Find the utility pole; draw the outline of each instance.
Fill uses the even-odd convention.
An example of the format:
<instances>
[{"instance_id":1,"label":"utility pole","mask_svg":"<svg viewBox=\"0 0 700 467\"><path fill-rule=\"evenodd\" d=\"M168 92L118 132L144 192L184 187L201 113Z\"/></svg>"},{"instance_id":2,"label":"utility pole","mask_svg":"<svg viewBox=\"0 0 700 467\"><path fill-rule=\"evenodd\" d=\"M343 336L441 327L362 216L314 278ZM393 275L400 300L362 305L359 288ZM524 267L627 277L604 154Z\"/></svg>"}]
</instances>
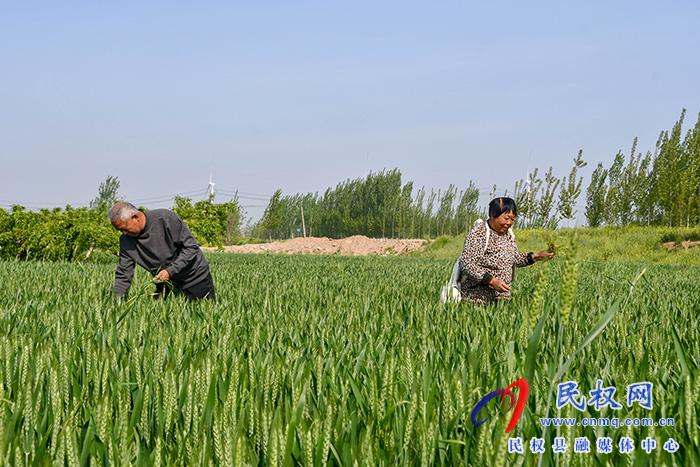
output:
<instances>
[{"instance_id":1,"label":"utility pole","mask_svg":"<svg viewBox=\"0 0 700 467\"><path fill-rule=\"evenodd\" d=\"M303 200L300 205L301 206L301 210L302 224L303 234L304 238L306 238L306 234L305 223L303 205Z\"/></svg>"}]
</instances>

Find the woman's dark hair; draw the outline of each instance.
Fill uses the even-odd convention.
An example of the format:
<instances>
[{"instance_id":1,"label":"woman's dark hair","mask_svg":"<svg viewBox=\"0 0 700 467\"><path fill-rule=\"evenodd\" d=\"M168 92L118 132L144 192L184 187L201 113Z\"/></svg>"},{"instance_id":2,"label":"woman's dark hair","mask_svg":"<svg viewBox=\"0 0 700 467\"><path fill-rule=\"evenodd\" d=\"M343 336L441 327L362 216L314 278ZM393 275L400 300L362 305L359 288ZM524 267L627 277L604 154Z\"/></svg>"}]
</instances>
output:
<instances>
[{"instance_id":1,"label":"woman's dark hair","mask_svg":"<svg viewBox=\"0 0 700 467\"><path fill-rule=\"evenodd\" d=\"M492 200L489 204L489 214L490 218L494 219L500 216L504 213L512 212L514 216L517 216L517 210L515 201L513 199L505 197L500 197Z\"/></svg>"}]
</instances>

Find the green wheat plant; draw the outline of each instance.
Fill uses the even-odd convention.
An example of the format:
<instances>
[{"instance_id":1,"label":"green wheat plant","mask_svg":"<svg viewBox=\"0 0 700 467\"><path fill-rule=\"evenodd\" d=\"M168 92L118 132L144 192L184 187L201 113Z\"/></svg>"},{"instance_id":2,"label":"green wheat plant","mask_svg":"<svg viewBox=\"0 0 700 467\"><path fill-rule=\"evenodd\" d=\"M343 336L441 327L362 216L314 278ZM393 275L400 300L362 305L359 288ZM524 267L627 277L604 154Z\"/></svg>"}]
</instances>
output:
<instances>
[{"instance_id":1,"label":"green wheat plant","mask_svg":"<svg viewBox=\"0 0 700 467\"><path fill-rule=\"evenodd\" d=\"M128 298L115 303L109 295L115 263L82 264L0 261L0 466L229 466L591 465L618 465L629 462L653 465L697 465L700 461L698 440L700 335L700 267L675 265L603 264L556 257L543 269L519 269L510 303L486 307L439 303L438 294L451 260L422 257L368 257L253 255L210 254L218 300L193 302L176 295L156 301L148 274L138 271ZM583 394L594 388L598 379L618 390L620 402L629 383L653 382L653 409L624 406L618 417L674 418L674 426L608 428L580 426L544 429L538 419L558 415L552 404L557 382L577 381ZM512 433L504 433L510 417L495 400L478 415L491 418L481 426L472 425L471 412L484 395L505 387L522 376L529 380L530 394L522 418ZM557 454L550 449L556 437L588 437L594 445L589 454ZM634 457L618 452L597 454L594 443L597 436L610 436L615 446L624 435L635 440ZM590 405L582 412L562 408L560 416L615 417L608 408L598 413ZM543 437L547 450L542 456L530 453L526 442ZM509 453L509 438L523 438L524 454ZM648 435L656 439L657 449L647 455L639 445ZM681 446L673 455L661 447L671 437Z\"/></svg>"}]
</instances>

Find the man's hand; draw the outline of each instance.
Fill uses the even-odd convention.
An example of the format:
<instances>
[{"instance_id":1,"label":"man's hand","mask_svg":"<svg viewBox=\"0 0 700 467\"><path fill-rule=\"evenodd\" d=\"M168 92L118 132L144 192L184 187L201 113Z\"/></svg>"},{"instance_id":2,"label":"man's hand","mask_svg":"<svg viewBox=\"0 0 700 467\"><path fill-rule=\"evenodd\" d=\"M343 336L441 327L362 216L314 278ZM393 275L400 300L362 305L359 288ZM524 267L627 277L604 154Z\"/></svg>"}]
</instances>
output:
<instances>
[{"instance_id":1,"label":"man's hand","mask_svg":"<svg viewBox=\"0 0 700 467\"><path fill-rule=\"evenodd\" d=\"M170 279L170 275L166 269L162 270L154 277L154 281L160 282L164 282Z\"/></svg>"},{"instance_id":2,"label":"man's hand","mask_svg":"<svg viewBox=\"0 0 700 467\"><path fill-rule=\"evenodd\" d=\"M489 280L489 285L495 290L501 292L506 292L510 291L510 286L502 280L496 277L492 277L490 281Z\"/></svg>"}]
</instances>

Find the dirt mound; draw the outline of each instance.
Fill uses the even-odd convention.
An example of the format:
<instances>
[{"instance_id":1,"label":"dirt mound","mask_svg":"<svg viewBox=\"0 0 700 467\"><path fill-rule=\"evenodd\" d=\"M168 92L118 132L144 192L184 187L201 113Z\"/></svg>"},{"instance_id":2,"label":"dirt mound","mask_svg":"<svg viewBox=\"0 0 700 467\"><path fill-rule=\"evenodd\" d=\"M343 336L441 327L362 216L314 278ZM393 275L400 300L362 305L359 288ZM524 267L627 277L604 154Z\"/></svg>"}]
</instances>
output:
<instances>
[{"instance_id":1,"label":"dirt mound","mask_svg":"<svg viewBox=\"0 0 700 467\"><path fill-rule=\"evenodd\" d=\"M661 245L670 251L681 249L686 249L700 246L700 241L683 241L681 242L666 242Z\"/></svg>"},{"instance_id":2,"label":"dirt mound","mask_svg":"<svg viewBox=\"0 0 700 467\"><path fill-rule=\"evenodd\" d=\"M376 254L383 255L400 254L420 249L424 245L425 241L421 239L373 239L360 235L337 240L321 237L296 238L284 241L261 244L252 244L224 247L226 252L247 253L266 253L270 252L292 254L327 254L360 255ZM217 251L217 248L201 248L206 251Z\"/></svg>"}]
</instances>

